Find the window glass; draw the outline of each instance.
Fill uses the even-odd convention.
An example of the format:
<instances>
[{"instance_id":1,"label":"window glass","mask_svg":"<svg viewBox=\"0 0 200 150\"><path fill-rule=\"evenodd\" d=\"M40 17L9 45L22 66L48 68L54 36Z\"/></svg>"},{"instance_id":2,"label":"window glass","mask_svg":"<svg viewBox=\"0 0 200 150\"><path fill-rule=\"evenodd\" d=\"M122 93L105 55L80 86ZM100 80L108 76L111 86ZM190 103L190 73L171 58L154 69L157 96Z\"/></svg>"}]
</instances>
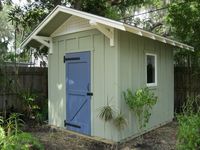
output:
<instances>
[{"instance_id":1,"label":"window glass","mask_svg":"<svg viewBox=\"0 0 200 150\"><path fill-rule=\"evenodd\" d=\"M154 59L156 59L155 55L148 55L147 53L146 57L147 67L146 66L147 70L146 69L147 73L147 84L153 84L154 83L155 85L156 81L156 60Z\"/></svg>"}]
</instances>

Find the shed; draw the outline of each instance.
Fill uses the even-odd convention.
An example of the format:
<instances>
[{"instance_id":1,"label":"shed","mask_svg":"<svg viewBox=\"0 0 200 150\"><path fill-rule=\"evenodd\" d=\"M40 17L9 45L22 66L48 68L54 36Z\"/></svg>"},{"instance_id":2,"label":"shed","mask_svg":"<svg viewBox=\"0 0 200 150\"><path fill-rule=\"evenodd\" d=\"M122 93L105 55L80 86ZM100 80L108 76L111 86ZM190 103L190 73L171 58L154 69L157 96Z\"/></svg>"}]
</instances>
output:
<instances>
[{"instance_id":1,"label":"shed","mask_svg":"<svg viewBox=\"0 0 200 150\"><path fill-rule=\"evenodd\" d=\"M37 48L49 47L48 64L48 108L49 124L68 129L79 133L111 140L114 141L120 141L128 138L137 136L172 121L174 114L174 78L173 51L174 47L178 47L190 50L193 50L193 47L187 45L123 23L95 15L62 6L57 6L38 26L25 40L22 44L22 47L29 46ZM122 97L122 92L127 90L128 88L134 91L139 88L147 87L158 96L158 102L153 108L152 115L148 124L144 131L139 131L137 125L137 121L133 112L131 112ZM99 109L107 104L107 101L118 110L122 110L128 122L127 127L122 131L117 130L112 123L106 123L99 118ZM148 63L153 67L149 76L147 69Z\"/></svg>"}]
</instances>

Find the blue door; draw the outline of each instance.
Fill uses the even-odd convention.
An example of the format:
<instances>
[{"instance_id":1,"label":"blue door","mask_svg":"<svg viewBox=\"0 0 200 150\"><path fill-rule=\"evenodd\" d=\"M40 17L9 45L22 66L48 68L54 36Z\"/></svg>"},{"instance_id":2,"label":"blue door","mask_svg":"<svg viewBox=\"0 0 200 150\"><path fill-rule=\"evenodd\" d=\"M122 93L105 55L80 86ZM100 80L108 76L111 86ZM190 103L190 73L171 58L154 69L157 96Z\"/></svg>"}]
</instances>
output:
<instances>
[{"instance_id":1,"label":"blue door","mask_svg":"<svg viewBox=\"0 0 200 150\"><path fill-rule=\"evenodd\" d=\"M89 135L91 134L91 113L90 102L92 94L90 91L91 84L90 73L90 52L80 52L76 53L68 53L65 55L66 71L66 81L67 111L67 118L65 124L67 127L67 129L81 133Z\"/></svg>"}]
</instances>

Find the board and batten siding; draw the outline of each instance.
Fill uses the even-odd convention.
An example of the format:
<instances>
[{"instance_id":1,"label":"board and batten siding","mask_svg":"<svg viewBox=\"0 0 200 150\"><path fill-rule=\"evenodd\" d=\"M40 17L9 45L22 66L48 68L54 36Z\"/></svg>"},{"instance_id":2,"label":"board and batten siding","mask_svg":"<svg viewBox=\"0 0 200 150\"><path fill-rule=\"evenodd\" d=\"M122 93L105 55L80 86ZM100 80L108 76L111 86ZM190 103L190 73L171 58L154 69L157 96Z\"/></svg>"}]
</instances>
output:
<instances>
[{"instance_id":1,"label":"board and batten siding","mask_svg":"<svg viewBox=\"0 0 200 150\"><path fill-rule=\"evenodd\" d=\"M138 125L135 114L130 110L125 102L123 97L122 92L127 90L129 87L134 93L137 89L146 87L146 66L145 53L153 53L157 55L157 86L153 87L150 87L150 90L155 93L158 98L157 104L152 108L152 114L146 129L145 130L147 131L172 120L174 115L174 78L173 55L173 47L163 43L143 37L128 33L127 32L119 31L118 36L119 36L118 40L119 44L119 57L118 61L119 71L119 88L120 94L119 105L119 109L123 112L125 116L128 121L128 125L122 133L119 138L120 140L129 137L133 137L142 133L138 131Z\"/></svg>"},{"instance_id":2,"label":"board and batten siding","mask_svg":"<svg viewBox=\"0 0 200 150\"><path fill-rule=\"evenodd\" d=\"M74 32L76 32L90 29L92 28L89 23L89 20L84 19L76 16L71 16L68 20L63 23L63 25L62 25L55 31L54 32L51 36L53 37L62 35Z\"/></svg>"},{"instance_id":3,"label":"board and batten siding","mask_svg":"<svg viewBox=\"0 0 200 150\"><path fill-rule=\"evenodd\" d=\"M118 57L118 46L117 44L113 47L111 47L108 39L102 34L98 30L91 30L60 36L53 38L53 54L49 55L49 104L49 124L58 126L64 128L64 120L66 120L66 72L65 65L63 61L63 57L66 53L87 51L91 51L91 90L94 94L91 98L91 135L101 137L115 141L118 141L119 136L117 130L110 124L105 122L99 118L100 109L107 104L107 101L113 106L117 108L119 107L117 102L119 94L118 93ZM117 37L115 41L117 43Z\"/></svg>"},{"instance_id":4,"label":"board and batten siding","mask_svg":"<svg viewBox=\"0 0 200 150\"><path fill-rule=\"evenodd\" d=\"M143 37L129 33L117 30L115 30L115 46L111 48L109 39L97 30L93 29L90 30L74 33L64 35L53 38L53 54L49 55L49 103L49 124L58 126L64 128L64 120L66 120L66 69L63 61L63 57L66 53L87 51L91 51L91 90L94 94L91 99L91 135L101 137L115 141L119 141L142 133L138 131L136 116L129 109L122 96L122 92L127 90L129 88L135 92L137 88L142 88L146 86L145 53L155 53L157 56L157 61L158 79L157 86L150 89L158 96L158 101L152 111L152 116L146 130L149 130L167 122L172 120L173 116L174 95L173 90L174 86L173 85L174 81L173 74L173 52L171 46ZM128 121L128 126L121 132L114 127L112 123L106 123L99 118L100 109L107 104L108 101L115 109L115 110L122 111Z\"/></svg>"}]
</instances>

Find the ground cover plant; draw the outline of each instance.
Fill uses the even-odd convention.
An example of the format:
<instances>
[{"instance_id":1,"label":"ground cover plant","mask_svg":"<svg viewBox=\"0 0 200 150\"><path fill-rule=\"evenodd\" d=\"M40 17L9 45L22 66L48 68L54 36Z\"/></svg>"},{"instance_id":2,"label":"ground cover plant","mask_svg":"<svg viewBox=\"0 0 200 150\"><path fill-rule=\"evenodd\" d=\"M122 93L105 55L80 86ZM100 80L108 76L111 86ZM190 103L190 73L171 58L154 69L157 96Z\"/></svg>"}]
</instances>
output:
<instances>
[{"instance_id":1,"label":"ground cover plant","mask_svg":"<svg viewBox=\"0 0 200 150\"><path fill-rule=\"evenodd\" d=\"M3 150L43 150L44 148L37 138L33 137L30 133L23 132L21 129L24 123L22 119L20 118L21 114L15 113L13 113L7 118L0 117L0 123L1 121L0 128L0 149Z\"/></svg>"},{"instance_id":2,"label":"ground cover plant","mask_svg":"<svg viewBox=\"0 0 200 150\"><path fill-rule=\"evenodd\" d=\"M194 97L188 98L182 108L182 113L177 115L178 127L177 142L177 146L176 144L177 149L182 150L188 149L193 150L199 149L200 145L200 110L199 106L200 102L200 97L198 96L196 97Z\"/></svg>"}]
</instances>

